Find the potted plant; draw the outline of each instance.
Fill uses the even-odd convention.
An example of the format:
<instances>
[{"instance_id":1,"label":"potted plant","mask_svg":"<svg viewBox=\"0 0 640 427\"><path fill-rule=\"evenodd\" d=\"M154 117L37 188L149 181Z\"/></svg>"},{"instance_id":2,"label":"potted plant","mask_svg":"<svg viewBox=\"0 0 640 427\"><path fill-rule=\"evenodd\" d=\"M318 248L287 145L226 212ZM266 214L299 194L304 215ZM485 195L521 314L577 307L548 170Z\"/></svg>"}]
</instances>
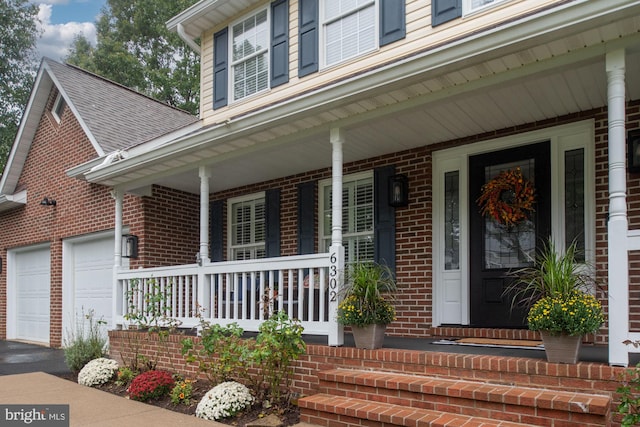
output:
<instances>
[{"instance_id":1,"label":"potted plant","mask_svg":"<svg viewBox=\"0 0 640 427\"><path fill-rule=\"evenodd\" d=\"M511 274L517 278L510 287L513 297L512 304L525 304L529 309L527 318L529 330L540 331L548 362L576 363L579 355L579 351L583 335L590 333L595 333L603 323L604 317L601 305L591 292L596 288L592 272L588 265L578 259L575 241L565 252L558 252L553 242L550 238L538 256L533 266L518 270Z\"/></svg>"},{"instance_id":2,"label":"potted plant","mask_svg":"<svg viewBox=\"0 0 640 427\"><path fill-rule=\"evenodd\" d=\"M355 341L356 347L361 348L373 349L382 347L386 326L395 319L395 309L392 303L397 286L393 274L388 267L372 262L357 262L350 265L346 277L342 300L338 306L337 320L340 324L351 326Z\"/></svg>"}]
</instances>

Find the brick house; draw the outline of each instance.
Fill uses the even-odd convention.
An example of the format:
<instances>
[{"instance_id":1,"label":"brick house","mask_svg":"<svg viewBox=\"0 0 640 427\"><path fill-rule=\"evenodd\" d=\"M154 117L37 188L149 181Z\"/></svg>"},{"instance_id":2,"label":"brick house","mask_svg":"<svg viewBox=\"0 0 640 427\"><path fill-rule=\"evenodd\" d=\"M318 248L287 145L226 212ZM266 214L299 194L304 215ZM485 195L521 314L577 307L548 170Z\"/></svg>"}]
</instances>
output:
<instances>
[{"instance_id":1,"label":"brick house","mask_svg":"<svg viewBox=\"0 0 640 427\"><path fill-rule=\"evenodd\" d=\"M74 328L76 317L93 309L97 318L112 319L114 248L114 201L111 188L69 177L74 168L87 162L102 162L107 154L165 136L177 128L188 127L197 121L194 117L75 67L64 65L45 58L42 63L1 183L0 210L0 234L2 266L1 335L3 339L20 339L60 347L66 333ZM197 237L197 231L184 227L178 216L188 213L188 197L176 192L160 190L151 195L127 195L123 216L128 232L157 237L156 243L146 242L144 259L149 258L156 264L169 261L161 242L171 242L173 235L153 222L161 215L171 227ZM178 210L170 200L182 198L185 204ZM181 259L180 254L174 253L172 259Z\"/></svg>"},{"instance_id":2,"label":"brick house","mask_svg":"<svg viewBox=\"0 0 640 427\"><path fill-rule=\"evenodd\" d=\"M124 326L129 294L144 293L157 284L171 290L171 315L193 326L197 309L218 323L236 322L246 329L255 329L264 315L262 299L267 293L272 303L301 319L307 333L327 336L328 345L341 346L344 333L333 317L340 274L346 263L358 259L377 260L394 268L400 285L397 321L390 325L388 334L417 337L493 332L506 336L525 336L523 313L512 312L503 294L509 270L527 265L543 240L550 235L561 249L574 240L595 265L604 293L598 295L608 309L608 323L593 340L610 344L610 363L627 365L629 350L621 341L639 338L637 241L635 227L640 215L636 194L640 181L633 154L639 143L640 94L638 38L640 2L625 0L598 1L438 0L370 0L351 4L330 0L286 0L264 1L202 0L167 23L202 55L200 120L175 126L173 137L160 132L134 144L124 136L117 147L90 155L65 166L65 180L114 194L109 225L112 235L135 234L139 242L139 257L126 267L119 244L114 244L112 327ZM483 184L501 172L519 168L536 189L535 211L516 227L506 227L481 215L477 201ZM20 196L18 185L8 186L7 171L2 183L3 204L13 205ZM55 242L43 236L7 244L3 234L3 251L38 242ZM11 289L11 276L0 275L7 290ZM23 208L2 212L1 221ZM152 201L162 199L169 214ZM9 273L15 263L6 254ZM47 195L41 192L25 206ZM141 202L146 208L129 209Z\"/></svg>"}]
</instances>

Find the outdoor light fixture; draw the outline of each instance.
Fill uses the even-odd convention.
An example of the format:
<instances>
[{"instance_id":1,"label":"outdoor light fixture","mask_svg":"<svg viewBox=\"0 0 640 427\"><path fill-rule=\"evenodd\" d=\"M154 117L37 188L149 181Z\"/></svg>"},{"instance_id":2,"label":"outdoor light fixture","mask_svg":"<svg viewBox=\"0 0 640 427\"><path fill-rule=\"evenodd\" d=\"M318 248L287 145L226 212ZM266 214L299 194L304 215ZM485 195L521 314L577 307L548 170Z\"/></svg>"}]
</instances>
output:
<instances>
[{"instance_id":1,"label":"outdoor light fixture","mask_svg":"<svg viewBox=\"0 0 640 427\"><path fill-rule=\"evenodd\" d=\"M45 197L44 198L40 203L40 205L47 206L56 206L57 204L56 200L51 198Z\"/></svg>"},{"instance_id":2,"label":"outdoor light fixture","mask_svg":"<svg viewBox=\"0 0 640 427\"><path fill-rule=\"evenodd\" d=\"M389 184L388 205L395 207L404 207L408 205L408 179L406 175L402 174L397 174L389 177Z\"/></svg>"},{"instance_id":3,"label":"outdoor light fixture","mask_svg":"<svg viewBox=\"0 0 640 427\"><path fill-rule=\"evenodd\" d=\"M123 234L122 237L122 257L129 258L138 258L138 236L130 234Z\"/></svg>"},{"instance_id":4,"label":"outdoor light fixture","mask_svg":"<svg viewBox=\"0 0 640 427\"><path fill-rule=\"evenodd\" d=\"M640 129L628 131L627 146L627 154L628 158L627 167L629 173L636 173L640 172Z\"/></svg>"}]
</instances>

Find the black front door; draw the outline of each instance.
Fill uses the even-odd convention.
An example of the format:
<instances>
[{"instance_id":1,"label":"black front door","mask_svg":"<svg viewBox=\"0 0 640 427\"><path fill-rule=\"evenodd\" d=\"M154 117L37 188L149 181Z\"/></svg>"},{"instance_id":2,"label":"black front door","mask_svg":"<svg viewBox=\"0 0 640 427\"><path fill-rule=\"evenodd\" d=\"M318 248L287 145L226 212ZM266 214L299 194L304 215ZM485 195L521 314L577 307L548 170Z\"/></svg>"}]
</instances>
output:
<instances>
[{"instance_id":1,"label":"black front door","mask_svg":"<svg viewBox=\"0 0 640 427\"><path fill-rule=\"evenodd\" d=\"M513 279L508 272L532 265L537 250L550 235L550 207L551 202L550 173L550 146L549 141L531 145L473 156L469 160L470 258L470 311L472 327L483 327L521 328L526 326L526 311L522 308L512 306L512 299L505 291ZM478 200L482 193L482 186L504 171L513 171L519 168L525 178L533 183L535 190L534 212L528 213L527 217L512 224L505 224L488 215L482 215Z\"/></svg>"}]
</instances>

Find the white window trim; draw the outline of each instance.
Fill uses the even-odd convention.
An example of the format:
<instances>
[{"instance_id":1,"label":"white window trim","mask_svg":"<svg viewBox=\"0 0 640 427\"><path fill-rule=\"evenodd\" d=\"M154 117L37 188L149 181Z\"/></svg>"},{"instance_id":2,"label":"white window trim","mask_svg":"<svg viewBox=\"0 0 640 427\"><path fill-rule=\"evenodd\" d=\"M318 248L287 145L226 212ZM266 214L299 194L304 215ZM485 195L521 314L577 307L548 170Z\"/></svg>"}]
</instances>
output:
<instances>
[{"instance_id":1,"label":"white window trim","mask_svg":"<svg viewBox=\"0 0 640 427\"><path fill-rule=\"evenodd\" d=\"M235 247L233 244L233 205L237 203L256 200L262 198L266 202L266 192L259 192L228 199L227 204L227 259L232 260L233 258L233 250ZM266 229L265 231L265 239L266 237ZM266 239L265 241L265 247L266 245Z\"/></svg>"},{"instance_id":2,"label":"white window trim","mask_svg":"<svg viewBox=\"0 0 640 427\"><path fill-rule=\"evenodd\" d=\"M462 6L463 16L467 16L482 12L507 2L511 0L497 0L492 3L480 6L480 7L473 8L472 5L473 0L463 0Z\"/></svg>"},{"instance_id":3,"label":"white window trim","mask_svg":"<svg viewBox=\"0 0 640 427\"><path fill-rule=\"evenodd\" d=\"M324 251L323 246L323 241L325 237L324 222L323 213L325 209L324 202L324 191L326 187L331 187L333 179L329 178L318 182L318 187L318 242L318 253L322 253ZM361 172L343 176L343 185L348 182L366 179L371 179L374 183L374 177L372 169L371 171ZM374 184L374 212L375 210L375 182ZM328 230L328 235L331 236L331 230ZM343 233L344 235L344 228Z\"/></svg>"},{"instance_id":4,"label":"white window trim","mask_svg":"<svg viewBox=\"0 0 640 427\"><path fill-rule=\"evenodd\" d=\"M235 103L242 102L255 97L269 90L270 87L272 68L270 53L271 45L271 7L263 7L243 16L243 17L232 22L228 27L228 61L229 65L228 70L228 85L229 103ZM266 49L267 65L268 69L267 82L267 88L256 92L250 95L237 99L235 98L234 83L234 65L236 64L233 60L233 27L239 23L244 21L250 17L257 15L266 9L268 34L268 41ZM243 62L247 59L244 59L240 62Z\"/></svg>"},{"instance_id":5,"label":"white window trim","mask_svg":"<svg viewBox=\"0 0 640 427\"><path fill-rule=\"evenodd\" d=\"M552 236L559 250L565 250L564 173L564 153L577 148L584 148L585 175L585 256L588 263L594 263L595 257L595 128L593 119L569 124L457 147L433 153L433 203L434 207L432 219L433 265L432 263L433 279L432 326L436 327L442 324L445 300L451 295L451 290L444 287L457 285L460 298L460 325L470 324L469 284L468 181L468 158L473 155L550 140L551 158L551 224ZM458 280L454 276L457 270L445 271L443 254L444 242L443 228L444 212L436 207L444 205L444 173L459 169L460 175L459 209L460 229L464 231L460 235L460 275Z\"/></svg>"},{"instance_id":6,"label":"white window trim","mask_svg":"<svg viewBox=\"0 0 640 427\"><path fill-rule=\"evenodd\" d=\"M53 106L51 110L51 113L54 118L58 124L61 122L61 118L57 113L57 111L61 104L65 102L60 92L58 92L57 96L53 104Z\"/></svg>"},{"instance_id":7,"label":"white window trim","mask_svg":"<svg viewBox=\"0 0 640 427\"><path fill-rule=\"evenodd\" d=\"M334 22L339 19L334 18L330 21L326 21L324 18L325 14L325 2L321 1L319 5L320 26L319 39L319 66L321 70L338 66L344 63L360 57L371 52L374 52L379 49L380 37L380 29L379 0L371 0L367 4L359 6L356 10L364 9L373 3L374 11L374 39L375 43L373 48L367 51L361 52L353 56L328 65L326 61L326 48L325 39L326 33L325 28L328 23Z\"/></svg>"}]
</instances>

